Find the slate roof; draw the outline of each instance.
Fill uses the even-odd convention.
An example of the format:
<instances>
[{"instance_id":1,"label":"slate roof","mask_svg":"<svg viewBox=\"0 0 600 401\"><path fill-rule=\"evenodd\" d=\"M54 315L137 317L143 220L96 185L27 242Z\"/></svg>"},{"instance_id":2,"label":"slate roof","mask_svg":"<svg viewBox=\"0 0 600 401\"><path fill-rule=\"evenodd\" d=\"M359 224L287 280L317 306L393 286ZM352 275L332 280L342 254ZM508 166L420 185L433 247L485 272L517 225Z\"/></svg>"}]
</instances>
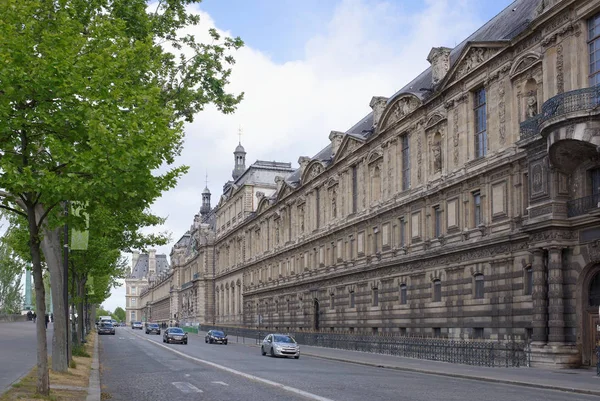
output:
<instances>
[{"instance_id":1,"label":"slate roof","mask_svg":"<svg viewBox=\"0 0 600 401\"><path fill-rule=\"evenodd\" d=\"M139 279L147 278L149 269L149 254L140 254L136 264L132 270L130 278ZM156 254L156 273L159 274L169 269L169 265L167 260L167 256L163 254Z\"/></svg>"},{"instance_id":2,"label":"slate roof","mask_svg":"<svg viewBox=\"0 0 600 401\"><path fill-rule=\"evenodd\" d=\"M457 62L467 44L481 42L509 41L525 30L534 18L540 0L516 0L450 51L450 69ZM413 94L422 100L426 92L419 89L424 88L430 88L432 80L432 71L430 66L387 100L388 104L401 94ZM373 113L371 112L346 131L345 134L365 141L372 133L373 121ZM327 166L332 160L332 148L330 143L310 160L319 160ZM301 172L298 167L285 181L293 187L297 187L301 180Z\"/></svg>"}]
</instances>

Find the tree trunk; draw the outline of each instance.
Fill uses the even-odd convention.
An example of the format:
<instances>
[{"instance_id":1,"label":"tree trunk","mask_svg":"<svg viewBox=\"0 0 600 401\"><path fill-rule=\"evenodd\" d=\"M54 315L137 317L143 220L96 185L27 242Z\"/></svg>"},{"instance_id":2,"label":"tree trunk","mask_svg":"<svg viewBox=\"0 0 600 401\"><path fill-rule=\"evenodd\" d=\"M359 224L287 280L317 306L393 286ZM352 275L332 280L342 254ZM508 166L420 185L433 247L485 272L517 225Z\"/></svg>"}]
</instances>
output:
<instances>
[{"instance_id":1,"label":"tree trunk","mask_svg":"<svg viewBox=\"0 0 600 401\"><path fill-rule=\"evenodd\" d=\"M80 343L85 339L85 327L84 312L85 292L85 288L86 280L85 275L78 281L77 286L78 291L77 296L78 304L77 309L78 319L77 317L78 331L78 335Z\"/></svg>"},{"instance_id":2,"label":"tree trunk","mask_svg":"<svg viewBox=\"0 0 600 401\"><path fill-rule=\"evenodd\" d=\"M64 300L64 286L63 282L64 278L64 271L62 261L62 256L63 248L60 239L60 234L61 228L51 230L43 223L44 235L41 245L50 274L54 319L52 349L52 369L57 372L64 372L68 371L68 363L69 359L67 353L68 328L67 330L68 312ZM37 216L41 216L44 211L40 205L38 211L36 207Z\"/></svg>"},{"instance_id":3,"label":"tree trunk","mask_svg":"<svg viewBox=\"0 0 600 401\"><path fill-rule=\"evenodd\" d=\"M50 391L49 384L48 357L48 351L46 339L46 328L45 317L46 313L45 296L45 291L42 272L42 267L38 231L35 214L33 208L27 208L29 232L29 246L32 259L32 268L36 298L35 312L37 316L36 321L37 359L37 392L41 395L48 396Z\"/></svg>"},{"instance_id":4,"label":"tree trunk","mask_svg":"<svg viewBox=\"0 0 600 401\"><path fill-rule=\"evenodd\" d=\"M71 283L71 335L70 339L72 340L73 346L80 344L80 340L78 335L79 331L77 325L78 321L76 316L77 306L76 300L77 296L78 287L77 282L78 282L78 278L74 271L74 266L71 266L72 271L71 278L72 278ZM71 358L72 352L70 352L69 361Z\"/></svg>"}]
</instances>

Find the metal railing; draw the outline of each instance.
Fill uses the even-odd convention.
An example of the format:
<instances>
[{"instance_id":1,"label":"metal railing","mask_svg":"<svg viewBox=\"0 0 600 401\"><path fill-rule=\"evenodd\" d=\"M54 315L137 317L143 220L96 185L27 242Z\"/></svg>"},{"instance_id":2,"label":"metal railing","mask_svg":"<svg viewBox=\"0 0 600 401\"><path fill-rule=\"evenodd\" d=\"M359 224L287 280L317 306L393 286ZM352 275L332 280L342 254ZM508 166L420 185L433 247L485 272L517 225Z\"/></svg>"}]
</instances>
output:
<instances>
[{"instance_id":1,"label":"metal railing","mask_svg":"<svg viewBox=\"0 0 600 401\"><path fill-rule=\"evenodd\" d=\"M477 340L457 340L437 338L428 338L401 336L365 335L326 333L296 332L288 332L301 345L315 346L396 356L461 364L492 367L521 367L530 366L530 352L528 343L517 341L508 341L504 342ZM226 333L228 337L235 336L254 339L258 345L269 332L264 330L234 327L225 327L200 325L200 331L207 331L213 329L220 330Z\"/></svg>"},{"instance_id":2,"label":"metal railing","mask_svg":"<svg viewBox=\"0 0 600 401\"><path fill-rule=\"evenodd\" d=\"M190 287L194 284L192 283L194 282L191 281L187 282L183 284L182 284L181 288L182 290Z\"/></svg>"},{"instance_id":3,"label":"metal railing","mask_svg":"<svg viewBox=\"0 0 600 401\"><path fill-rule=\"evenodd\" d=\"M567 201L567 217L573 217L582 215L592 210L600 208L600 194L593 194L585 197L573 200Z\"/></svg>"},{"instance_id":4,"label":"metal railing","mask_svg":"<svg viewBox=\"0 0 600 401\"><path fill-rule=\"evenodd\" d=\"M593 87L580 89L559 94L551 98L544 103L542 107L541 113L527 120L523 121L520 125L520 132L521 140L540 134L540 125L549 120L569 113L594 109L600 106L600 86Z\"/></svg>"}]
</instances>

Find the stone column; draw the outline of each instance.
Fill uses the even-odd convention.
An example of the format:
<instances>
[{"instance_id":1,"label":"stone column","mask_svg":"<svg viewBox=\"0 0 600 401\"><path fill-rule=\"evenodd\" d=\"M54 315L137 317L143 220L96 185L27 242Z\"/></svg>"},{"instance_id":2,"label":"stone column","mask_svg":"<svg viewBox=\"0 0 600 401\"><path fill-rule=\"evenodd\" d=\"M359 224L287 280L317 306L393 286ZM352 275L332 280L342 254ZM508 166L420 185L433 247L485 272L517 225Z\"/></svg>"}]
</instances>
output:
<instances>
[{"instance_id":1,"label":"stone column","mask_svg":"<svg viewBox=\"0 0 600 401\"><path fill-rule=\"evenodd\" d=\"M548 273L549 323L549 342L556 343L563 343L565 340L564 326L565 327L564 315L563 292L563 278L562 251L562 247L553 247L549 249Z\"/></svg>"},{"instance_id":2,"label":"stone column","mask_svg":"<svg viewBox=\"0 0 600 401\"><path fill-rule=\"evenodd\" d=\"M547 304L547 294L546 277L543 254L544 256L543 249L536 249L531 251L533 258L532 268L533 272L533 292L532 296L533 302L533 341L539 343L546 343L548 338L547 335L548 309Z\"/></svg>"}]
</instances>

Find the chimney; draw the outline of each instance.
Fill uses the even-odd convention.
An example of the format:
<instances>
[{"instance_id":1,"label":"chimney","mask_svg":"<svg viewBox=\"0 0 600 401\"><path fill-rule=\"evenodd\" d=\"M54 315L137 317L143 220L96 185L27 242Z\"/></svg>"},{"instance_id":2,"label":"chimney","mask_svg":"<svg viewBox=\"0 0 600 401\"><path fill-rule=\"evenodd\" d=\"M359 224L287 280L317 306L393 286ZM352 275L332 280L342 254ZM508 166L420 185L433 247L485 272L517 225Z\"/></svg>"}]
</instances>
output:
<instances>
[{"instance_id":1,"label":"chimney","mask_svg":"<svg viewBox=\"0 0 600 401\"><path fill-rule=\"evenodd\" d=\"M149 263L148 267L149 271L149 276L156 273L156 250L154 249L149 249Z\"/></svg>"},{"instance_id":2,"label":"chimney","mask_svg":"<svg viewBox=\"0 0 600 401\"><path fill-rule=\"evenodd\" d=\"M132 254L132 262L131 273L133 273L133 271L136 265L140 255L139 251L133 251Z\"/></svg>"},{"instance_id":3,"label":"chimney","mask_svg":"<svg viewBox=\"0 0 600 401\"><path fill-rule=\"evenodd\" d=\"M445 76L449 70L450 66L450 55L451 49L446 47L433 47L428 55L427 60L431 64L432 68L432 85L438 84Z\"/></svg>"},{"instance_id":4,"label":"chimney","mask_svg":"<svg viewBox=\"0 0 600 401\"><path fill-rule=\"evenodd\" d=\"M335 156L343 139L344 133L339 131L331 131L329 137L330 142L331 140L332 146L332 155Z\"/></svg>"},{"instance_id":5,"label":"chimney","mask_svg":"<svg viewBox=\"0 0 600 401\"><path fill-rule=\"evenodd\" d=\"M300 169L301 173L303 173L305 169L309 162L310 162L311 158L306 156L300 156L298 160L299 166L300 164Z\"/></svg>"},{"instance_id":6,"label":"chimney","mask_svg":"<svg viewBox=\"0 0 600 401\"><path fill-rule=\"evenodd\" d=\"M373 127L377 127L380 119L385 109L387 102L388 98L380 96L374 96L370 102L370 106L373 111Z\"/></svg>"}]
</instances>

